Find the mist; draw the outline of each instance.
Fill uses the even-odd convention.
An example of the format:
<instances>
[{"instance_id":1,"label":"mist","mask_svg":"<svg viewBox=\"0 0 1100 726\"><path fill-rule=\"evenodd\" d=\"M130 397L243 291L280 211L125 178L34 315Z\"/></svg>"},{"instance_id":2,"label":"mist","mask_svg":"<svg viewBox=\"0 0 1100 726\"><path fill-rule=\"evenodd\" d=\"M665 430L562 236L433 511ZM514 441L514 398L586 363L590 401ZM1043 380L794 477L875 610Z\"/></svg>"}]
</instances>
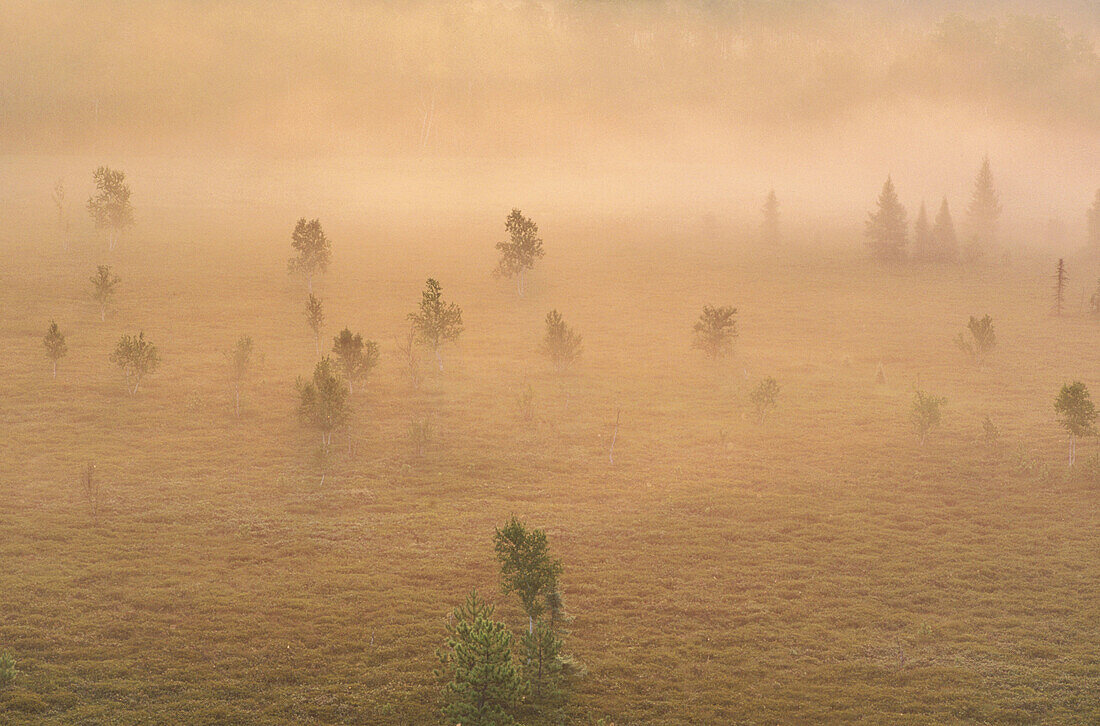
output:
<instances>
[{"instance_id":1,"label":"mist","mask_svg":"<svg viewBox=\"0 0 1100 726\"><path fill-rule=\"evenodd\" d=\"M728 724L1100 724L1100 435L1100 20L1098 0L104 0L0 0L0 574L0 724L18 726L144 723L405 726L724 726Z\"/></svg>"},{"instance_id":2,"label":"mist","mask_svg":"<svg viewBox=\"0 0 1100 726\"><path fill-rule=\"evenodd\" d=\"M946 195L961 209L982 156L993 159L1017 243L1036 245L1049 218L1058 217L1079 237L1100 157L1100 64L1096 51L1098 12L1088 3L936 3L913 10L908 3L745 2L722 3L353 3L143 2L103 4L93 10L75 2L16 2L0 18L0 40L11 50L0 59L0 152L9 168L0 190L9 200L26 203L40 193L11 182L21 164L50 157L56 176L76 176L80 169L107 159L140 175L157 173L158 159L171 158L196 176L146 190L152 204L267 204L299 199L323 210L492 210L521 202L561 216L635 214L754 220L765 191L777 188L793 218L842 228L868 205L883 177L892 174L908 207Z\"/></svg>"}]
</instances>

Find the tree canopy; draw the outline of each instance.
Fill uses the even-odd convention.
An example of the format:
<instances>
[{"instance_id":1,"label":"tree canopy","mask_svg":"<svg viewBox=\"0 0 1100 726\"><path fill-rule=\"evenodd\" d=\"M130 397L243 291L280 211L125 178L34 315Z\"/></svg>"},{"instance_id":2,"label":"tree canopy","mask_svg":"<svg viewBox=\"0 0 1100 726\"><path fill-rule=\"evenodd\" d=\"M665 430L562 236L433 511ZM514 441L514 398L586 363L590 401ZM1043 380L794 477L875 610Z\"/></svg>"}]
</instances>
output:
<instances>
[{"instance_id":1,"label":"tree canopy","mask_svg":"<svg viewBox=\"0 0 1100 726\"><path fill-rule=\"evenodd\" d=\"M496 248L502 253L494 274L508 278L517 277L517 291L522 296L525 291L524 273L533 267L536 261L544 256L543 241L538 235L538 226L534 221L524 216L519 209L512 209L505 222L505 227L510 239L496 243Z\"/></svg>"},{"instance_id":2,"label":"tree canopy","mask_svg":"<svg viewBox=\"0 0 1100 726\"><path fill-rule=\"evenodd\" d=\"M306 278L309 292L313 291L313 276L324 273L331 261L331 243L325 234L318 219L307 220L300 217L292 233L292 246L297 254L288 261L288 272L292 274L301 274Z\"/></svg>"}]
</instances>

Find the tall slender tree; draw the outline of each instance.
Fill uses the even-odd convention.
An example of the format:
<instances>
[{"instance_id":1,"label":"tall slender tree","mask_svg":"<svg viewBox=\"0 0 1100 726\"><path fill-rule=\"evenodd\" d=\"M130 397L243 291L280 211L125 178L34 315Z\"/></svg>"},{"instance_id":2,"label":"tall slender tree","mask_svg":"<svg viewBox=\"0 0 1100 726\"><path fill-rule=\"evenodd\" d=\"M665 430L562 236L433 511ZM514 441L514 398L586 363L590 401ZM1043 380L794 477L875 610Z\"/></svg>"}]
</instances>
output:
<instances>
[{"instance_id":1,"label":"tall slender tree","mask_svg":"<svg viewBox=\"0 0 1100 726\"><path fill-rule=\"evenodd\" d=\"M52 366L52 376L56 379L58 361L67 354L67 346L64 335L60 330L56 321L51 320L43 341L47 356L51 360Z\"/></svg>"},{"instance_id":2,"label":"tall slender tree","mask_svg":"<svg viewBox=\"0 0 1100 726\"><path fill-rule=\"evenodd\" d=\"M1093 204L1087 213L1087 228L1088 232L1087 243L1087 249L1092 256L1100 257L1100 189L1097 189L1096 196Z\"/></svg>"},{"instance_id":3,"label":"tall slender tree","mask_svg":"<svg viewBox=\"0 0 1100 726\"><path fill-rule=\"evenodd\" d=\"M527 270L532 269L536 261L544 256L543 241L538 235L538 226L534 221L524 216L519 209L512 209L505 222L505 227L510 240L498 242L495 247L502 253L494 274L509 278L516 277L517 293L522 297L525 293L525 278Z\"/></svg>"},{"instance_id":4,"label":"tall slender tree","mask_svg":"<svg viewBox=\"0 0 1100 726\"><path fill-rule=\"evenodd\" d=\"M992 254L996 248L998 224L1002 209L999 196L994 184L989 158L986 155L976 178L968 210L970 231L975 249L970 250L969 257L976 259Z\"/></svg>"},{"instance_id":5,"label":"tall slender tree","mask_svg":"<svg viewBox=\"0 0 1100 726\"><path fill-rule=\"evenodd\" d=\"M226 358L229 364L230 380L234 390L235 415L240 418L240 390L251 373L258 356L254 351L253 339L249 336L241 336L231 350L226 353Z\"/></svg>"},{"instance_id":6,"label":"tall slender tree","mask_svg":"<svg viewBox=\"0 0 1100 726\"><path fill-rule=\"evenodd\" d=\"M90 278L93 287L92 292L93 298L99 306L101 315L101 322L105 321L105 316L110 302L114 295L116 287L121 280L120 276L112 274L110 265L98 265L96 274Z\"/></svg>"},{"instance_id":7,"label":"tall slender tree","mask_svg":"<svg viewBox=\"0 0 1100 726\"><path fill-rule=\"evenodd\" d=\"M302 274L306 279L309 294L313 293L313 279L315 275L323 274L330 263L332 254L331 243L325 234L318 219L308 221L304 218L299 218L292 233L292 246L297 254L288 261L288 273L293 274Z\"/></svg>"},{"instance_id":8,"label":"tall slender tree","mask_svg":"<svg viewBox=\"0 0 1100 726\"><path fill-rule=\"evenodd\" d=\"M305 309L305 313L308 325L313 332L315 337L315 343L316 353L319 358L321 354L320 345L321 332L324 320L323 303L310 292Z\"/></svg>"},{"instance_id":9,"label":"tall slender tree","mask_svg":"<svg viewBox=\"0 0 1100 726\"><path fill-rule=\"evenodd\" d=\"M935 259L942 262L954 262L958 256L958 245L956 232L946 196L942 201L931 232L933 251Z\"/></svg>"},{"instance_id":10,"label":"tall slender tree","mask_svg":"<svg viewBox=\"0 0 1100 726\"><path fill-rule=\"evenodd\" d=\"M1053 310L1054 315L1058 316L1062 316L1064 309L1066 285L1068 279L1063 258L1059 258L1055 276L1055 300Z\"/></svg>"},{"instance_id":11,"label":"tall slender tree","mask_svg":"<svg viewBox=\"0 0 1100 726\"><path fill-rule=\"evenodd\" d=\"M781 239L780 234L780 218L778 198L774 189L772 189L767 196L764 204L762 208L763 218L761 229L762 237L765 244L773 247L779 244Z\"/></svg>"},{"instance_id":12,"label":"tall slender tree","mask_svg":"<svg viewBox=\"0 0 1100 726\"><path fill-rule=\"evenodd\" d=\"M869 239L868 245L874 258L883 262L896 262L904 260L908 226L906 210L898 198L892 179L888 176L878 199L876 211L869 214L864 233Z\"/></svg>"}]
</instances>

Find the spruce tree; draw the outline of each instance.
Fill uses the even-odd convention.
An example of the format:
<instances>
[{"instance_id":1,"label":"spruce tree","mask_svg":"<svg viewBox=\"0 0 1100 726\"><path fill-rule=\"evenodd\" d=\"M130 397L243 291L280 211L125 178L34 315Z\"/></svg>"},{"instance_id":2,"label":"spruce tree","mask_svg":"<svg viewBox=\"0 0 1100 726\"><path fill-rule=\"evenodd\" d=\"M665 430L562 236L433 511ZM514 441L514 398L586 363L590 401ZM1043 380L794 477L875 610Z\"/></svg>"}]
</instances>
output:
<instances>
[{"instance_id":1,"label":"spruce tree","mask_svg":"<svg viewBox=\"0 0 1100 726\"><path fill-rule=\"evenodd\" d=\"M1054 315L1059 316L1063 314L1065 298L1065 290L1068 277L1065 268L1064 259L1060 258L1057 267L1055 275L1055 300L1053 310Z\"/></svg>"},{"instance_id":2,"label":"spruce tree","mask_svg":"<svg viewBox=\"0 0 1100 726\"><path fill-rule=\"evenodd\" d=\"M956 260L958 256L958 243L955 228L946 196L944 196L931 233L934 259L943 262L951 262Z\"/></svg>"},{"instance_id":3,"label":"spruce tree","mask_svg":"<svg viewBox=\"0 0 1100 726\"><path fill-rule=\"evenodd\" d=\"M1087 213L1087 228L1088 232L1087 243L1087 249L1092 256L1100 257L1100 188L1096 193L1095 201Z\"/></svg>"},{"instance_id":4,"label":"spruce tree","mask_svg":"<svg viewBox=\"0 0 1100 726\"><path fill-rule=\"evenodd\" d=\"M494 608L481 600L473 590L464 604L454 609L451 621L447 623L445 642L436 652L440 665L435 673L443 683L442 691L443 701L442 714L448 724L461 724L465 726L510 726L515 723L514 714L527 689L515 665L512 652L513 636L505 624L493 620Z\"/></svg>"},{"instance_id":5,"label":"spruce tree","mask_svg":"<svg viewBox=\"0 0 1100 726\"><path fill-rule=\"evenodd\" d=\"M768 245L774 247L780 243L780 227L779 204L775 190L773 188L768 195L762 209L763 215L763 220L761 229L764 242Z\"/></svg>"},{"instance_id":6,"label":"spruce tree","mask_svg":"<svg viewBox=\"0 0 1100 726\"><path fill-rule=\"evenodd\" d=\"M884 184L877 203L877 210L869 215L866 225L865 234L869 239L868 245L875 260L883 262L896 262L904 260L907 237L907 216L905 208L899 200L892 180L889 176Z\"/></svg>"},{"instance_id":7,"label":"spruce tree","mask_svg":"<svg viewBox=\"0 0 1100 726\"><path fill-rule=\"evenodd\" d=\"M995 188L988 155L986 156L976 178L968 211L970 228L974 247L967 255L973 260L987 256L994 252L996 246L998 221L1002 211L998 193Z\"/></svg>"},{"instance_id":8,"label":"spruce tree","mask_svg":"<svg viewBox=\"0 0 1100 726\"><path fill-rule=\"evenodd\" d=\"M930 261L934 256L934 247L931 227L929 222L925 203L922 200L919 210L918 215L914 223L913 258L922 261Z\"/></svg>"}]
</instances>

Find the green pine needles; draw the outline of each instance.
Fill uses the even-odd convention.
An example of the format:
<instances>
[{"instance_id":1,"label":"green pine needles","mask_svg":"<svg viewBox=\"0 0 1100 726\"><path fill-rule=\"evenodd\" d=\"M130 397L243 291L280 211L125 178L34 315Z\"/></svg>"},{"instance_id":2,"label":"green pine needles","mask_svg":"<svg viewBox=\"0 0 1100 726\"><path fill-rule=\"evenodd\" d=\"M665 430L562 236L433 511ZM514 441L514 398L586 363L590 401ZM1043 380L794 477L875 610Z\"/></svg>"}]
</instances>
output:
<instances>
[{"instance_id":1,"label":"green pine needles","mask_svg":"<svg viewBox=\"0 0 1100 726\"><path fill-rule=\"evenodd\" d=\"M447 722L473 726L511 726L519 717L527 724L564 723L570 676L581 676L585 669L564 652L564 625L572 619L565 613L557 580L562 568L560 561L551 557L545 531L528 527L514 516L503 528L496 529L493 542L501 565L502 591L518 595L529 622L514 654L515 637L505 624L493 620L494 607L482 601L475 590L450 616L443 645L436 652L440 665L436 672L442 683L442 714Z\"/></svg>"},{"instance_id":2,"label":"green pine needles","mask_svg":"<svg viewBox=\"0 0 1100 726\"><path fill-rule=\"evenodd\" d=\"M467 726L509 726L515 723L513 713L527 689L514 662L512 652L513 636L505 624L494 620L494 607L480 600L475 589L468 597L465 603L452 611L452 621L447 624L447 634L444 644L436 653L441 665L436 674L444 680L442 713L449 723L458 723Z\"/></svg>"}]
</instances>

